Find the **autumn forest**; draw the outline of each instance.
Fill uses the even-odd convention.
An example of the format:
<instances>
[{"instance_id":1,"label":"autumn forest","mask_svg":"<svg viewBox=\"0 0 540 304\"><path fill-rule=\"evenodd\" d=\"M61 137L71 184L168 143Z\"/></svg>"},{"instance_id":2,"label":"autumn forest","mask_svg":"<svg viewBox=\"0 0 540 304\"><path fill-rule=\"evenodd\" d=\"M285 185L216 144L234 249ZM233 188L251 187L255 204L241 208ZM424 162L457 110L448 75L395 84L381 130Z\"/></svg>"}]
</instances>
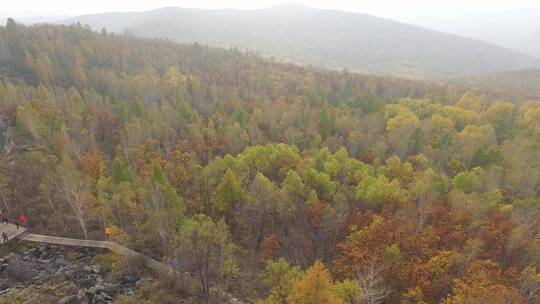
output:
<instances>
[{"instance_id":1,"label":"autumn forest","mask_svg":"<svg viewBox=\"0 0 540 304\"><path fill-rule=\"evenodd\" d=\"M487 92L465 90L442 83L333 71L276 62L242 50L216 48L93 31L80 25L21 25L11 20L0 31L0 207L14 214L24 213L32 229L57 235L90 239L110 239L162 262L174 261L176 269L194 276L196 283L190 291L174 288L164 280L159 291L119 297L114 303L177 303L179 295L196 303L213 303L212 289L217 288L251 304L337 304L464 304L485 303L540 304L540 101L494 98ZM114 272L122 260L112 252L99 257Z\"/></svg>"}]
</instances>

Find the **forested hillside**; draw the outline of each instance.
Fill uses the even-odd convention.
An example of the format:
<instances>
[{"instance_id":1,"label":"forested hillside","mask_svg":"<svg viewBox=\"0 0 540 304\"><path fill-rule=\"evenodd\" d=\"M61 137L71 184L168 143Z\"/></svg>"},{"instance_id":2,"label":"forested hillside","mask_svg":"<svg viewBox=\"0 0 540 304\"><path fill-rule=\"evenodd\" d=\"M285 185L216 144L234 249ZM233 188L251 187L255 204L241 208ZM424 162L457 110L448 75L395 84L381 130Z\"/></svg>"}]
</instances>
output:
<instances>
[{"instance_id":1,"label":"forested hillside","mask_svg":"<svg viewBox=\"0 0 540 304\"><path fill-rule=\"evenodd\" d=\"M528 100L540 100L540 69L531 69L527 70L513 71L480 75L469 77L465 77L451 80L448 82L464 90L473 90L485 94L494 99L501 99L512 100L516 103L525 102Z\"/></svg>"},{"instance_id":2,"label":"forested hillside","mask_svg":"<svg viewBox=\"0 0 540 304\"><path fill-rule=\"evenodd\" d=\"M197 277L198 289L174 291L166 287L116 299L120 303L178 303L178 297L193 297L192 302L209 302L209 287L218 287L252 303L447 303L539 303L540 273L540 105L539 101L495 100L470 93L460 95L450 88L430 83L329 71L275 63L234 50L226 50L93 32L80 26L43 26L24 27L11 21L0 29L0 140L4 143L0 161L0 196L2 209L12 214L25 213L30 228L65 236L104 239L104 228L111 228L111 239L174 266ZM113 272L119 259L112 254L99 260Z\"/></svg>"},{"instance_id":3,"label":"forested hillside","mask_svg":"<svg viewBox=\"0 0 540 304\"><path fill-rule=\"evenodd\" d=\"M230 9L216 10L192 9L169 7L145 12L123 13L110 13L82 16L65 20L64 24L79 22L99 31L103 28L118 33L128 32L137 36L172 39L184 43L198 43L224 47L234 47L256 51L267 57L274 57L281 61L315 65L335 69L348 69L352 71L401 76L420 79L459 77L478 74L540 67L540 59L478 40L469 39L368 15L332 10L319 10L292 4L286 4L270 8L257 10L234 10Z\"/></svg>"}]
</instances>

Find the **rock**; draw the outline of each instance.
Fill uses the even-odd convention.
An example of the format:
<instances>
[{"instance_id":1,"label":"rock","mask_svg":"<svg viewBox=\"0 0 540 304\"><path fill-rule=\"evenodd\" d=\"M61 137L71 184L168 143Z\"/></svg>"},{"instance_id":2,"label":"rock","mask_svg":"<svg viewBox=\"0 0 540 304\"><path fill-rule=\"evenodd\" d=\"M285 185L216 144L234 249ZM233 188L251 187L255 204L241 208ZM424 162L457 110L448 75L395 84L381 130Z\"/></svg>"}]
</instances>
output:
<instances>
[{"instance_id":1,"label":"rock","mask_svg":"<svg viewBox=\"0 0 540 304\"><path fill-rule=\"evenodd\" d=\"M121 280L121 284L125 286L132 286L139 280L136 277L130 276L129 275L124 277Z\"/></svg>"},{"instance_id":2,"label":"rock","mask_svg":"<svg viewBox=\"0 0 540 304\"><path fill-rule=\"evenodd\" d=\"M212 287L210 293L211 291L212 296L216 298L220 303L236 304L240 304L244 303L233 296L219 289L213 288Z\"/></svg>"},{"instance_id":3,"label":"rock","mask_svg":"<svg viewBox=\"0 0 540 304\"><path fill-rule=\"evenodd\" d=\"M78 297L77 295L70 295L72 296L67 296L61 299L56 303L58 304L77 304L81 303L81 301Z\"/></svg>"},{"instance_id":4,"label":"rock","mask_svg":"<svg viewBox=\"0 0 540 304\"><path fill-rule=\"evenodd\" d=\"M87 265L89 266L84 266L83 269L85 272L89 272L93 273L98 274L102 271L100 271L100 266L98 265Z\"/></svg>"},{"instance_id":5,"label":"rock","mask_svg":"<svg viewBox=\"0 0 540 304\"><path fill-rule=\"evenodd\" d=\"M63 274L67 280L71 280L71 279L75 278L75 271L73 270L66 270L68 271L64 271Z\"/></svg>"},{"instance_id":6,"label":"rock","mask_svg":"<svg viewBox=\"0 0 540 304\"><path fill-rule=\"evenodd\" d=\"M120 288L120 284L108 284L103 287L103 291L109 294L114 294L118 293L118 292Z\"/></svg>"},{"instance_id":7,"label":"rock","mask_svg":"<svg viewBox=\"0 0 540 304\"><path fill-rule=\"evenodd\" d=\"M86 296L86 293L84 289L80 289L77 294L77 296L79 300L83 300Z\"/></svg>"},{"instance_id":8,"label":"rock","mask_svg":"<svg viewBox=\"0 0 540 304\"><path fill-rule=\"evenodd\" d=\"M90 288L89 289L90 292L98 294L102 293L104 290L104 286L98 284Z\"/></svg>"},{"instance_id":9,"label":"rock","mask_svg":"<svg viewBox=\"0 0 540 304\"><path fill-rule=\"evenodd\" d=\"M8 257L9 261L6 269L9 277L22 282L28 282L33 278L37 276L37 272L33 269L33 265L24 261L22 257L16 254L11 253Z\"/></svg>"},{"instance_id":10,"label":"rock","mask_svg":"<svg viewBox=\"0 0 540 304\"><path fill-rule=\"evenodd\" d=\"M151 277L142 278L136 275L130 274L121 277L107 276L101 271L100 266L93 263L92 258L102 250L77 249L77 259L70 259L66 253L68 248L55 246L39 246L17 254L12 253L0 259L0 300L3 293L10 294L28 291L39 292L45 285L59 297L64 297L55 303L68 304L77 304L112 303L115 296L120 295L134 296L138 289L153 281Z\"/></svg>"},{"instance_id":11,"label":"rock","mask_svg":"<svg viewBox=\"0 0 540 304\"><path fill-rule=\"evenodd\" d=\"M92 278L86 278L79 281L79 285L85 288L89 288L93 287L96 283L96 280Z\"/></svg>"},{"instance_id":12,"label":"rock","mask_svg":"<svg viewBox=\"0 0 540 304\"><path fill-rule=\"evenodd\" d=\"M93 303L96 304L104 304L113 303L108 301L107 301L101 298L96 298Z\"/></svg>"},{"instance_id":13,"label":"rock","mask_svg":"<svg viewBox=\"0 0 540 304\"><path fill-rule=\"evenodd\" d=\"M112 297L108 294L104 292L101 292L98 297L100 299L102 299L108 302L112 302L113 298L114 297Z\"/></svg>"},{"instance_id":14,"label":"rock","mask_svg":"<svg viewBox=\"0 0 540 304\"><path fill-rule=\"evenodd\" d=\"M38 276L35 278L34 277L33 284L37 285L41 285L45 283L48 279L49 278Z\"/></svg>"},{"instance_id":15,"label":"rock","mask_svg":"<svg viewBox=\"0 0 540 304\"><path fill-rule=\"evenodd\" d=\"M91 290L86 290L85 293L85 297L88 299L92 299L96 297L96 294L90 291Z\"/></svg>"},{"instance_id":16,"label":"rock","mask_svg":"<svg viewBox=\"0 0 540 304\"><path fill-rule=\"evenodd\" d=\"M73 294L77 293L78 289L76 285L72 282L68 281L65 282L60 284L55 287L55 291L60 293L61 294Z\"/></svg>"},{"instance_id":17,"label":"rock","mask_svg":"<svg viewBox=\"0 0 540 304\"><path fill-rule=\"evenodd\" d=\"M35 248L32 253L31 256L35 258L45 260L50 259L53 255L53 253L45 247L44 246L40 246L42 247Z\"/></svg>"},{"instance_id":18,"label":"rock","mask_svg":"<svg viewBox=\"0 0 540 304\"><path fill-rule=\"evenodd\" d=\"M135 286L139 289L141 288L152 281L152 278L142 278L138 280L135 284Z\"/></svg>"},{"instance_id":19,"label":"rock","mask_svg":"<svg viewBox=\"0 0 540 304\"><path fill-rule=\"evenodd\" d=\"M95 287L92 287L88 288L86 292L87 294L88 296L88 294L92 296L90 297L92 297L98 293L98 289Z\"/></svg>"},{"instance_id":20,"label":"rock","mask_svg":"<svg viewBox=\"0 0 540 304\"><path fill-rule=\"evenodd\" d=\"M32 250L31 251L31 255L35 258L39 258L41 257L41 253L40 248L36 248Z\"/></svg>"},{"instance_id":21,"label":"rock","mask_svg":"<svg viewBox=\"0 0 540 304\"><path fill-rule=\"evenodd\" d=\"M21 257L21 256L15 253L9 253L4 260L4 262L8 263L11 261L9 260L16 259L20 259Z\"/></svg>"},{"instance_id":22,"label":"rock","mask_svg":"<svg viewBox=\"0 0 540 304\"><path fill-rule=\"evenodd\" d=\"M122 293L129 296L135 296L136 292L131 288L128 288L124 290L123 289Z\"/></svg>"}]
</instances>

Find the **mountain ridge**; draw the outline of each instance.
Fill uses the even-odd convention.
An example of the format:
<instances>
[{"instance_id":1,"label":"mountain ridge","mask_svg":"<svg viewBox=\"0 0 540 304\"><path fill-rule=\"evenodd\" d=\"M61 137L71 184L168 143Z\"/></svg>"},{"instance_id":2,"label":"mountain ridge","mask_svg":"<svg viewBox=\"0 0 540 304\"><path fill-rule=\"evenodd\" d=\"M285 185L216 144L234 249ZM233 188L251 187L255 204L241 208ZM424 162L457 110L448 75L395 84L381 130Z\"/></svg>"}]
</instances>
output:
<instances>
[{"instance_id":1,"label":"mountain ridge","mask_svg":"<svg viewBox=\"0 0 540 304\"><path fill-rule=\"evenodd\" d=\"M540 31L540 22L538 17L540 14L540 6L536 5L528 7L519 7L502 10L500 9L488 9L482 10L469 9L449 11L440 11L436 10L413 14L407 14L397 17L400 21L421 26L440 31L460 35L465 37L474 38L493 43L497 45L519 51L536 57L540 57L540 48L531 47L530 43L540 43L540 37L534 37L533 33Z\"/></svg>"},{"instance_id":2,"label":"mountain ridge","mask_svg":"<svg viewBox=\"0 0 540 304\"><path fill-rule=\"evenodd\" d=\"M291 10L290 3L265 9L242 10L234 9L201 9L174 7L166 7L144 12L108 13L81 16L61 21L64 25L79 22L97 30L103 28L118 33L127 32L144 37L168 38L183 43L198 43L221 47L232 47L255 50L265 57L273 57L281 61L312 65L333 69L347 69L351 71L413 78L436 79L458 77L509 70L517 70L540 67L540 59L483 41L466 38L371 15L333 10L308 8L296 5Z\"/></svg>"}]
</instances>

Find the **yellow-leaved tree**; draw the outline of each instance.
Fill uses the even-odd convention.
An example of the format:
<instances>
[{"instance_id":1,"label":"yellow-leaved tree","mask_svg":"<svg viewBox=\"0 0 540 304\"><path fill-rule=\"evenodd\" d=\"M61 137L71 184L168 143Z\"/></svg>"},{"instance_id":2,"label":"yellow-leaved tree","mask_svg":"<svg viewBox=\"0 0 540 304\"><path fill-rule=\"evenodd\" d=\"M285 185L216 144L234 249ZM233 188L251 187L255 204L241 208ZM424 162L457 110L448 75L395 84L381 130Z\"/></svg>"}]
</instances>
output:
<instances>
[{"instance_id":1,"label":"yellow-leaved tree","mask_svg":"<svg viewBox=\"0 0 540 304\"><path fill-rule=\"evenodd\" d=\"M311 267L307 269L305 275L294 283L289 298L289 303L292 304L342 304L343 302L334 292L332 278L329 272L321 261L316 261Z\"/></svg>"}]
</instances>

